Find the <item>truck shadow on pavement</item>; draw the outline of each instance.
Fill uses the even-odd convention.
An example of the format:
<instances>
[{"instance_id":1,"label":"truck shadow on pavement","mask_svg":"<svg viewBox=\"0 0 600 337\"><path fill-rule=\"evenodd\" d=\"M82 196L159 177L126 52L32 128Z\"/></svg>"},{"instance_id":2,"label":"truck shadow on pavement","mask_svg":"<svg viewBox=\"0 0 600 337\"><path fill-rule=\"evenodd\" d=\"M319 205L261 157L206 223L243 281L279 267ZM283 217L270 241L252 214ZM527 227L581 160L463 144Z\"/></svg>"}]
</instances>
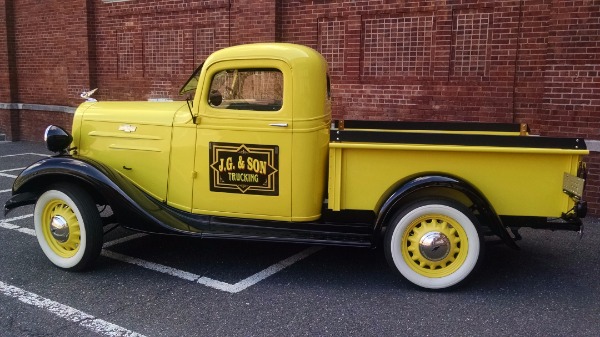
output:
<instances>
[{"instance_id":1,"label":"truck shadow on pavement","mask_svg":"<svg viewBox=\"0 0 600 337\"><path fill-rule=\"evenodd\" d=\"M480 268L466 285L450 291L463 293L509 289L526 292L542 287L553 287L576 286L580 283L585 283L587 268L581 260L592 263L593 257L582 257L587 252L576 249L574 243L580 242L575 233L551 232L540 236L538 231L525 235L518 251L501 244L490 242L486 243L486 252ZM192 238L149 235L145 237L110 248L111 251L226 282L233 283L279 262L311 246L294 244L220 240L204 240ZM346 289L421 290L404 280L387 265L382 249L363 249L339 247L325 247L319 251L273 275L266 280L271 284L307 283L320 287ZM100 263L100 269L110 268L113 262Z\"/></svg>"}]
</instances>

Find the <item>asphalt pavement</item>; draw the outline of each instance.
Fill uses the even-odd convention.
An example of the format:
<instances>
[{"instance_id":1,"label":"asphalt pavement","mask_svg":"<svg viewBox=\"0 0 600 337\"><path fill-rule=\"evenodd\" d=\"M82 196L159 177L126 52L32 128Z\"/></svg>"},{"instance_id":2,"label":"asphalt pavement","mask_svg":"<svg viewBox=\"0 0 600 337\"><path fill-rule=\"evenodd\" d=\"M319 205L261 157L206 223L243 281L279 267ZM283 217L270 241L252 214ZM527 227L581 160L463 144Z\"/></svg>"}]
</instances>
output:
<instances>
[{"instance_id":1,"label":"asphalt pavement","mask_svg":"<svg viewBox=\"0 0 600 337\"><path fill-rule=\"evenodd\" d=\"M33 233L32 207L23 207L0 219L0 336L306 336L600 336L600 219L586 218L583 238L572 232L523 229L519 252L491 241L487 244L484 264L472 281L465 286L451 291L427 291L416 288L396 275L387 265L382 250L309 246L305 245L244 242L144 235L118 229L106 235L103 253L94 269L84 272L65 272L53 266L43 254ZM8 199L13 179L24 167L50 154L41 143L0 142L0 205Z\"/></svg>"}]
</instances>

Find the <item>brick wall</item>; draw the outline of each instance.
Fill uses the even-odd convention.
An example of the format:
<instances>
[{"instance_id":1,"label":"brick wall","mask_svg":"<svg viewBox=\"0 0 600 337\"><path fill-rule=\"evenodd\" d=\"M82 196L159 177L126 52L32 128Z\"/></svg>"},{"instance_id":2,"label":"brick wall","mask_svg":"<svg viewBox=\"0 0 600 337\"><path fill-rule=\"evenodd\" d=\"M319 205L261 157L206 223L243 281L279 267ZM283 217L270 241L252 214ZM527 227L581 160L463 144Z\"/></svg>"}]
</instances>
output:
<instances>
[{"instance_id":1,"label":"brick wall","mask_svg":"<svg viewBox=\"0 0 600 337\"><path fill-rule=\"evenodd\" d=\"M96 3L94 32L96 63L95 76L99 90L94 97L103 100L124 100L162 98L171 98L180 99L177 95L178 90L199 63L215 50L230 46L230 6L228 0L200 1L181 1L138 1L107 3Z\"/></svg>"},{"instance_id":2,"label":"brick wall","mask_svg":"<svg viewBox=\"0 0 600 337\"><path fill-rule=\"evenodd\" d=\"M320 51L329 61L332 80L334 114L336 118L361 119L496 122L527 122L535 134L582 137L600 141L600 0L480 0L415 1L367 0L150 0L146 1L76 0L70 1L0 0L0 103L35 103L74 106L79 102L77 95L83 88L100 87L95 97L101 100L126 100L160 98L182 99L176 95L179 87L199 63L214 50L240 43L282 41L308 45ZM54 112L0 110L0 132L14 138L41 140L38 131L50 121L61 119L69 125L70 114ZM587 158L591 169L587 195L595 213L600 214L600 171L600 155L594 154Z\"/></svg>"},{"instance_id":3,"label":"brick wall","mask_svg":"<svg viewBox=\"0 0 600 337\"><path fill-rule=\"evenodd\" d=\"M11 76L9 63L10 62L10 52L8 48L9 40L9 35L12 35L12 22L7 22L7 11L11 11L9 1L9 8L6 7L6 0L0 1L0 26L0 84L0 101L6 102L11 101ZM6 120L3 124L0 118L0 127L5 126Z\"/></svg>"},{"instance_id":4,"label":"brick wall","mask_svg":"<svg viewBox=\"0 0 600 337\"><path fill-rule=\"evenodd\" d=\"M49 124L54 124L62 126L69 131L71 131L72 119L73 114L62 112L54 112L34 110L19 110L20 116L20 125L21 138L28 140L41 141L45 130Z\"/></svg>"},{"instance_id":5,"label":"brick wall","mask_svg":"<svg viewBox=\"0 0 600 337\"><path fill-rule=\"evenodd\" d=\"M331 59L334 88L335 112L338 117L349 118L431 120L457 120L499 122L511 122L513 118L513 90L519 19L518 1L452 1L453 5L440 5L438 1L408 1L404 2L382 1L286 1L282 13L282 39L312 46Z\"/></svg>"},{"instance_id":6,"label":"brick wall","mask_svg":"<svg viewBox=\"0 0 600 337\"><path fill-rule=\"evenodd\" d=\"M581 0L577 1L553 1L551 6L546 49L548 55L544 66L544 91L542 100L541 119L540 127L543 134L556 135L576 135L595 140L600 140L600 1ZM589 179L592 183L587 185L586 198L591 203L593 214L600 214L600 164L600 153L593 153L587 160L590 169Z\"/></svg>"},{"instance_id":7,"label":"brick wall","mask_svg":"<svg viewBox=\"0 0 600 337\"><path fill-rule=\"evenodd\" d=\"M12 17L13 5L11 1L2 0L0 3L0 29L0 102L12 102L18 99L16 87L17 83L17 79L15 70L14 39L14 21ZM18 127L18 112L0 109L0 134L4 133L11 139L19 140Z\"/></svg>"}]
</instances>

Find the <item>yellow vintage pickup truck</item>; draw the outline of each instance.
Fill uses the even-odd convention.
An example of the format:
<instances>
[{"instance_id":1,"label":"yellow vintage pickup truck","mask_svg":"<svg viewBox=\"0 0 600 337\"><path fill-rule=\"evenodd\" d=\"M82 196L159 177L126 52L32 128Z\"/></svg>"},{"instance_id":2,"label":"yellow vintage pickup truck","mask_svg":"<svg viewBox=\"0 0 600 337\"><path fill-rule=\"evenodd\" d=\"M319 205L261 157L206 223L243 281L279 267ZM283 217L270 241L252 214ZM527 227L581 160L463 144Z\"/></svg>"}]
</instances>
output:
<instances>
[{"instance_id":1,"label":"yellow vintage pickup truck","mask_svg":"<svg viewBox=\"0 0 600 337\"><path fill-rule=\"evenodd\" d=\"M435 289L457 286L467 280L481 261L485 245L484 236L495 236L514 248L520 226L580 231L587 207L582 199L586 170L582 157L588 153L583 139L530 136L527 125L471 123L442 123L332 120L327 62L317 51L300 45L271 43L236 46L214 52L193 74L180 92L190 98L183 102L85 102L75 112L71 134L57 126L48 126L45 137L49 149L58 154L29 166L14 182L13 195L5 204L5 213L25 204L35 204L34 221L38 240L44 253L57 267L76 271L90 266L101 252L104 225L114 224L144 232L199 236L205 238L236 239L366 247L383 246L388 263L406 279L420 287ZM104 217L100 207L110 207L112 215Z\"/></svg>"}]
</instances>

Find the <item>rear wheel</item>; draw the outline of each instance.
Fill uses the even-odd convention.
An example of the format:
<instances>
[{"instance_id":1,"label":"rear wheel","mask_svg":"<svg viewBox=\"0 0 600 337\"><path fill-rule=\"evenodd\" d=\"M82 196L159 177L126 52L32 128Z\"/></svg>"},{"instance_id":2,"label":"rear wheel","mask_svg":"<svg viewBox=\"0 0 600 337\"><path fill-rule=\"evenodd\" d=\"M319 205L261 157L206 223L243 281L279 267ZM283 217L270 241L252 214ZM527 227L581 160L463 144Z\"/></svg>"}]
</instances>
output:
<instances>
[{"instance_id":1,"label":"rear wheel","mask_svg":"<svg viewBox=\"0 0 600 337\"><path fill-rule=\"evenodd\" d=\"M77 186L64 184L52 187L41 195L36 203L34 213L34 220L36 235L41 248L51 262L60 268L70 270L82 270L91 265L99 255L102 247L103 237L102 222L94 201L86 191Z\"/></svg>"},{"instance_id":2,"label":"rear wheel","mask_svg":"<svg viewBox=\"0 0 600 337\"><path fill-rule=\"evenodd\" d=\"M476 268L483 254L482 237L478 228L478 222L469 209L459 203L450 200L440 199L428 199L415 202L402 209L389 225L385 237L385 253L389 264L408 280L418 286L431 289L441 289L459 285L466 280Z\"/></svg>"}]
</instances>

